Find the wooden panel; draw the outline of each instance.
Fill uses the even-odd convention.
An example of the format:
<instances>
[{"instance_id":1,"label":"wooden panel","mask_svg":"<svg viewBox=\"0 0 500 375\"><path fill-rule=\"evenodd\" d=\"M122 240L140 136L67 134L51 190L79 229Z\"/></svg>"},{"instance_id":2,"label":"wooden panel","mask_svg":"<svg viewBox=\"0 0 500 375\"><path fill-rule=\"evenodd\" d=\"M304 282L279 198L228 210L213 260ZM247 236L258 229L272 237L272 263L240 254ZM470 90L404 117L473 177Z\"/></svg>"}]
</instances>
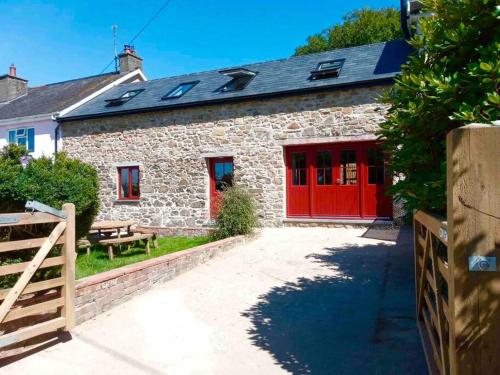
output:
<instances>
[{"instance_id":1,"label":"wooden panel","mask_svg":"<svg viewBox=\"0 0 500 375\"><path fill-rule=\"evenodd\" d=\"M436 342L435 335L433 329L429 320L426 313L422 314L422 315L424 319L425 328L427 332L427 335L431 344L432 353L432 357L434 361L439 373L444 375L442 369L441 363L441 359L439 355L438 346Z\"/></svg>"},{"instance_id":2,"label":"wooden panel","mask_svg":"<svg viewBox=\"0 0 500 375\"><path fill-rule=\"evenodd\" d=\"M94 222L91 227L92 230L100 230L113 229L126 228L133 225L137 224L137 221L133 220L128 220L124 221L104 221Z\"/></svg>"},{"instance_id":3,"label":"wooden panel","mask_svg":"<svg viewBox=\"0 0 500 375\"><path fill-rule=\"evenodd\" d=\"M417 321L417 326L421 340L422 346L424 350L424 353L428 369L430 375L439 375L439 371L436 365L436 362L434 358L434 353L432 350L432 345L428 334L425 325L421 321Z\"/></svg>"},{"instance_id":4,"label":"wooden panel","mask_svg":"<svg viewBox=\"0 0 500 375\"><path fill-rule=\"evenodd\" d=\"M311 215L310 206L310 191L311 169L311 152L307 151L307 149L299 148L301 149L294 148L290 149L287 149L287 215L290 216L307 217ZM303 154L306 158L306 165L305 180L303 185L293 185L293 174L298 172L294 172L293 165L293 159L295 154ZM302 184L302 177L300 181Z\"/></svg>"},{"instance_id":5,"label":"wooden panel","mask_svg":"<svg viewBox=\"0 0 500 375\"><path fill-rule=\"evenodd\" d=\"M65 330L67 331L71 330L75 325L75 309L74 305L75 293L75 270L76 252L75 245L76 241L75 234L75 206L70 203L63 205L63 209L67 216L67 227L64 234L65 238L65 244L63 248L63 254L65 261L61 275L64 280L64 285L62 289L62 294L64 301L64 306L61 312L66 321Z\"/></svg>"},{"instance_id":6,"label":"wooden panel","mask_svg":"<svg viewBox=\"0 0 500 375\"><path fill-rule=\"evenodd\" d=\"M8 294L5 298L0 306L0 321L1 323L19 295L21 295L23 291L48 254L52 248L54 244L62 234L66 227L66 222L59 222L33 258L26 266L24 271Z\"/></svg>"},{"instance_id":7,"label":"wooden panel","mask_svg":"<svg viewBox=\"0 0 500 375\"><path fill-rule=\"evenodd\" d=\"M0 276L18 273L23 272L31 262L22 262L22 263L0 266ZM39 268L46 268L54 266L61 265L64 263L64 259L61 255L56 257L46 258L41 264Z\"/></svg>"},{"instance_id":8,"label":"wooden panel","mask_svg":"<svg viewBox=\"0 0 500 375\"><path fill-rule=\"evenodd\" d=\"M443 312L446 319L449 323L449 309L448 304L442 296L441 297L443 308Z\"/></svg>"},{"instance_id":9,"label":"wooden panel","mask_svg":"<svg viewBox=\"0 0 500 375\"><path fill-rule=\"evenodd\" d=\"M23 294L27 294L54 288L59 287L63 285L63 278L55 278L53 279L47 280L34 283L28 284L22 293ZM7 295L10 289L2 289L0 292L0 300L3 300Z\"/></svg>"},{"instance_id":10,"label":"wooden panel","mask_svg":"<svg viewBox=\"0 0 500 375\"><path fill-rule=\"evenodd\" d=\"M24 213L0 214L0 218L11 217L15 216L19 220L15 223L0 224L0 227L9 227L22 225L26 225L48 223L55 223L64 221L64 219L58 217L47 213L36 212L34 213Z\"/></svg>"},{"instance_id":11,"label":"wooden panel","mask_svg":"<svg viewBox=\"0 0 500 375\"><path fill-rule=\"evenodd\" d=\"M424 292L424 300L425 298L427 308L430 314L432 323L433 323L433 325L437 330L438 324L438 319L433 305L430 297L427 292Z\"/></svg>"},{"instance_id":12,"label":"wooden panel","mask_svg":"<svg viewBox=\"0 0 500 375\"><path fill-rule=\"evenodd\" d=\"M499 268L496 272L468 272L468 256L475 255L497 257L497 268L500 264L500 221L498 217L500 210L500 146L500 127L481 125L470 125L450 131L447 138L447 209L449 238L448 261L450 271L448 299L450 318L456 322L450 325L450 351L453 355L450 372L464 375L473 374L491 375L500 373L500 356L497 351L500 346L500 292L494 287L500 278Z\"/></svg>"},{"instance_id":13,"label":"wooden panel","mask_svg":"<svg viewBox=\"0 0 500 375\"><path fill-rule=\"evenodd\" d=\"M40 303L27 306L28 307L17 308L11 309L7 314L3 322L6 322L32 315L43 314L52 311L58 307L63 306L64 302L64 296L59 298Z\"/></svg>"},{"instance_id":14,"label":"wooden panel","mask_svg":"<svg viewBox=\"0 0 500 375\"><path fill-rule=\"evenodd\" d=\"M361 205L360 198L361 186L364 180L361 176L361 168L362 164L360 156L362 152L361 153L360 144L351 144L336 148L335 159L334 178L336 182L335 203L336 201L334 215L342 217L361 217ZM341 175L342 171L342 165L341 156L344 152L347 154L352 151L355 158L355 184L343 184L343 179ZM377 200L374 196L369 198L373 200ZM348 171L349 163L345 166Z\"/></svg>"},{"instance_id":15,"label":"wooden panel","mask_svg":"<svg viewBox=\"0 0 500 375\"><path fill-rule=\"evenodd\" d=\"M449 271L448 266L442 259L438 257L437 259L437 263L438 269L441 275L442 275L446 282L448 282L449 276Z\"/></svg>"},{"instance_id":16,"label":"wooden panel","mask_svg":"<svg viewBox=\"0 0 500 375\"><path fill-rule=\"evenodd\" d=\"M43 238L38 238L22 240L5 242L0 242L0 253L3 252L31 249L41 247L43 243L47 240L47 236ZM59 245L64 243L64 237L60 237L54 244Z\"/></svg>"},{"instance_id":17,"label":"wooden panel","mask_svg":"<svg viewBox=\"0 0 500 375\"><path fill-rule=\"evenodd\" d=\"M61 317L62 318L58 318L21 329L11 333L0 336L0 348L10 345L47 333L54 331L61 328L65 326L65 319Z\"/></svg>"},{"instance_id":18,"label":"wooden panel","mask_svg":"<svg viewBox=\"0 0 500 375\"><path fill-rule=\"evenodd\" d=\"M415 213L414 218L425 226L429 230L441 241L446 245L446 241L440 238L440 228L446 227L445 221L437 217L420 210Z\"/></svg>"}]
</instances>

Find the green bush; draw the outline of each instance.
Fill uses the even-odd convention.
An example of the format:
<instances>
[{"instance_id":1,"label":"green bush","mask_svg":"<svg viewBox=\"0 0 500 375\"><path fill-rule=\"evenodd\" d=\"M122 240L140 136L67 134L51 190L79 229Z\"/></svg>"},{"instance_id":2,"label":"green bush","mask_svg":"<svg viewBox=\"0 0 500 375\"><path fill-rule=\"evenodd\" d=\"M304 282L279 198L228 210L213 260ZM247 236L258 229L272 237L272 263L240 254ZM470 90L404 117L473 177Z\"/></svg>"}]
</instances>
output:
<instances>
[{"instance_id":1,"label":"green bush","mask_svg":"<svg viewBox=\"0 0 500 375\"><path fill-rule=\"evenodd\" d=\"M390 105L389 112L379 134L392 157L390 164L393 174L405 176L392 187L392 193L404 198L409 210L417 208L438 212L442 214L446 212L446 135L450 130L473 122L490 123L498 119L500 112L499 80L500 74L500 9L496 0L468 1L464 0L456 1L434 0L425 2L425 12L431 12L432 16L420 20L421 35L413 38L410 42L417 52L412 56L391 90L384 98L384 102Z\"/></svg>"},{"instance_id":2,"label":"green bush","mask_svg":"<svg viewBox=\"0 0 500 375\"><path fill-rule=\"evenodd\" d=\"M9 145L4 148L0 155L0 212L4 213L24 211L24 207L27 200L35 200L61 210L63 203L74 203L76 211L76 235L80 238L87 233L99 209L98 188L98 179L96 170L91 166L75 159L71 159L63 153L58 153L54 159L43 157L33 159L24 169L20 162L20 157L26 154L25 148L15 145Z\"/></svg>"},{"instance_id":3,"label":"green bush","mask_svg":"<svg viewBox=\"0 0 500 375\"><path fill-rule=\"evenodd\" d=\"M245 190L239 187L228 187L224 192L220 202L218 214L215 223L215 230L213 234L215 239L220 239L237 235L242 235L251 233L254 228L258 226L258 221L255 209L255 203L253 197Z\"/></svg>"}]
</instances>

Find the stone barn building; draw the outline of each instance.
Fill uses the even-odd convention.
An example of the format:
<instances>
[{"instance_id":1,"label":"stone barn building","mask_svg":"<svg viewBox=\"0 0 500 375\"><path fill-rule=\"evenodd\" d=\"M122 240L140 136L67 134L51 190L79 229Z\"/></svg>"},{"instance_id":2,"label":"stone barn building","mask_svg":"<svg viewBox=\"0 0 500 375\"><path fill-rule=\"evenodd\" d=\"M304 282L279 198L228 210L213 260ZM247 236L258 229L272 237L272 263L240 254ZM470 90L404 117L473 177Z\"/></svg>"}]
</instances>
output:
<instances>
[{"instance_id":1,"label":"stone barn building","mask_svg":"<svg viewBox=\"0 0 500 375\"><path fill-rule=\"evenodd\" d=\"M383 156L375 134L384 115L384 108L376 100L390 85L411 51L405 41L392 41L224 69L120 85L60 118L64 151L96 167L100 178L101 219L137 219L144 225L159 226L201 227L209 223L216 213L214 201L227 184L236 184L247 188L255 196L261 223L268 226L280 226L288 222L337 221L363 222L379 218L391 219L393 215L392 199L383 193L393 180L386 174Z\"/></svg>"}]
</instances>

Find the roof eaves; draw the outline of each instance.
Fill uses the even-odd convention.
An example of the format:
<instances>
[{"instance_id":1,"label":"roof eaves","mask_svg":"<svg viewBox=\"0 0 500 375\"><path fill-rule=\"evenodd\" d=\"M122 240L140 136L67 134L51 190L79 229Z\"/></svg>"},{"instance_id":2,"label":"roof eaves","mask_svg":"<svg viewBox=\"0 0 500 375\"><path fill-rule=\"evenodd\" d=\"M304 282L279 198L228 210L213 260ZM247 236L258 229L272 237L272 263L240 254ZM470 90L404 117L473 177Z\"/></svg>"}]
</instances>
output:
<instances>
[{"instance_id":1,"label":"roof eaves","mask_svg":"<svg viewBox=\"0 0 500 375\"><path fill-rule=\"evenodd\" d=\"M194 102L183 103L132 109L110 112L72 116L65 116L57 119L58 122L65 122L78 120L117 116L128 114L141 113L193 107L207 105L213 105L230 102L235 102L253 99L259 99L297 95L308 93L312 93L343 89L391 84L394 80L394 76L376 79L331 85L325 86L304 88L275 92L255 94L235 97L227 97L216 99L203 100Z\"/></svg>"}]
</instances>

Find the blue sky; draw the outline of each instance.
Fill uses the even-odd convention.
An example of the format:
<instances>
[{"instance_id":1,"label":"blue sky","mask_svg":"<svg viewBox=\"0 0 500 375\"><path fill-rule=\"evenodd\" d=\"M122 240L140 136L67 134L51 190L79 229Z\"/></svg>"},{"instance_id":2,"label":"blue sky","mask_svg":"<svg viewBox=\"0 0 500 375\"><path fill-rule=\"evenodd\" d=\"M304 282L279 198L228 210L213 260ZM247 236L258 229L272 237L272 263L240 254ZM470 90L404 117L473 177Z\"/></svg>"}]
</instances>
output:
<instances>
[{"instance_id":1,"label":"blue sky","mask_svg":"<svg viewBox=\"0 0 500 375\"><path fill-rule=\"evenodd\" d=\"M163 12L134 43L139 55L144 58L144 71L150 79L280 58L291 56L298 45L304 44L307 36L318 32L341 20L342 16L351 10L367 6L376 8L386 6L399 7L399 0L256 0L248 1L226 0L172 0ZM0 5L0 75L6 73L10 64L14 62L18 70L18 75L29 80L30 86L99 74L113 57L112 24L118 24L118 43L121 47L133 37L164 2L164 0L122 0L118 1L72 0L35 1L19 0L1 0Z\"/></svg>"}]
</instances>

